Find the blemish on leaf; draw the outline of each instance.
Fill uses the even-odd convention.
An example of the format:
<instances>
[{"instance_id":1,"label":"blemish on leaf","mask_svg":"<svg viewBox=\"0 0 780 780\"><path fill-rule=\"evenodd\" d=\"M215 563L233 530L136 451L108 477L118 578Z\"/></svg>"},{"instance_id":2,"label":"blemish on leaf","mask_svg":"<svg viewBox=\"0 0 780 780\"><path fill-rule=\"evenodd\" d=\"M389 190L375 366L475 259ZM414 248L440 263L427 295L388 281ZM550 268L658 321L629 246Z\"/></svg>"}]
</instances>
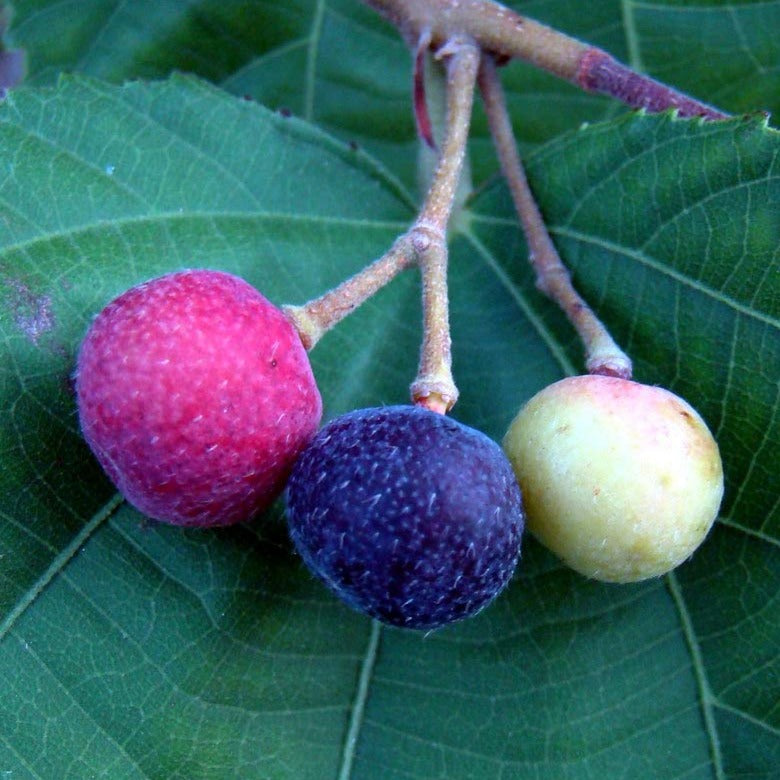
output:
<instances>
[{"instance_id":1,"label":"blemish on leaf","mask_svg":"<svg viewBox=\"0 0 780 780\"><path fill-rule=\"evenodd\" d=\"M52 301L50 295L37 295L26 285L17 279L6 277L3 281L10 294L8 301L14 323L19 329L31 342L37 346L42 335L53 330L55 326L54 316L52 312Z\"/></svg>"}]
</instances>

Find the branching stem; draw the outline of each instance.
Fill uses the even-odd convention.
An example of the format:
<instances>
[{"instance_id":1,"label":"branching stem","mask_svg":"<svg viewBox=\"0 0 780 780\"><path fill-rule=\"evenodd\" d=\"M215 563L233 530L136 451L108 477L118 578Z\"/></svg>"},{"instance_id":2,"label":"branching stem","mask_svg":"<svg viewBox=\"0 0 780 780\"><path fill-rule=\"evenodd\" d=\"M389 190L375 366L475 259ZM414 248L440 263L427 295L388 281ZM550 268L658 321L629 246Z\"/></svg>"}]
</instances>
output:
<instances>
[{"instance_id":1,"label":"branching stem","mask_svg":"<svg viewBox=\"0 0 780 780\"><path fill-rule=\"evenodd\" d=\"M521 59L589 91L607 94L634 108L645 108L654 112L675 107L681 116L702 116L708 119L724 118L727 114L632 70L601 49L584 43L489 0L363 0L395 24L411 46L415 46L423 31L430 35L431 46L436 48L456 35L466 35L473 39L482 51L493 54L499 61Z\"/></svg>"},{"instance_id":2,"label":"branching stem","mask_svg":"<svg viewBox=\"0 0 780 780\"><path fill-rule=\"evenodd\" d=\"M412 401L435 411L445 414L454 404L459 395L452 376L447 281L448 253L446 235L465 155L480 55L479 50L470 39L456 35L437 51L437 57L447 59L447 111L445 136L427 195L416 220L407 232L400 236L388 252L369 266L334 289L302 306L285 306L284 310L300 334L305 347L310 350L326 332L407 267L416 263L420 267L423 293L423 340L418 374L411 388Z\"/></svg>"},{"instance_id":3,"label":"branching stem","mask_svg":"<svg viewBox=\"0 0 780 780\"><path fill-rule=\"evenodd\" d=\"M480 59L479 50L470 40L459 37L451 40L437 52L437 58L447 58L447 81L446 86L447 110L445 122L445 135L435 171L424 203L415 224L444 235L451 214L458 182L463 165L470 123L474 91Z\"/></svg>"},{"instance_id":4,"label":"branching stem","mask_svg":"<svg viewBox=\"0 0 780 780\"><path fill-rule=\"evenodd\" d=\"M324 334L382 288L402 271L415 263L418 258L409 233L404 233L395 242L388 252L358 273L323 295L301 306L287 305L282 308L297 330L306 349L311 350Z\"/></svg>"},{"instance_id":5,"label":"branching stem","mask_svg":"<svg viewBox=\"0 0 780 780\"><path fill-rule=\"evenodd\" d=\"M421 134L430 146L434 143L425 101L422 74L424 52L430 48L447 61L447 111L445 136L428 194L415 222L381 258L333 290L304 305L284 307L308 350L313 347L322 335L402 271L412 265L420 266L423 290L424 330L418 374L410 390L415 403L446 413L458 398L452 375L447 285L447 226L451 216L465 154L475 82L478 77L498 155L524 229L539 288L559 305L577 330L585 346L588 372L631 377L631 362L576 290L551 240L532 195L518 153L495 63L520 58L590 91L603 92L633 107L657 111L673 108L682 116L701 116L707 119L725 118L725 114L625 66L607 53L521 15L491 0L363 0L396 25L415 53L415 113Z\"/></svg>"},{"instance_id":6,"label":"branching stem","mask_svg":"<svg viewBox=\"0 0 780 780\"><path fill-rule=\"evenodd\" d=\"M538 287L561 307L577 331L585 348L587 369L589 373L611 375L630 379L632 371L631 360L616 344L604 326L572 285L571 279L549 235L538 207L533 197L521 162L499 78L492 58L484 55L479 72L479 85L502 172L508 183L527 241L530 261L536 272Z\"/></svg>"},{"instance_id":7,"label":"branching stem","mask_svg":"<svg viewBox=\"0 0 780 780\"><path fill-rule=\"evenodd\" d=\"M418 374L411 387L412 400L417 404L444 414L456 403L458 394L451 370L451 349L447 281L448 255L446 233L464 161L480 55L479 51L472 41L458 37L450 40L436 55L447 58L447 100L446 133L430 188L412 232L421 249L419 261L423 288L423 340Z\"/></svg>"}]
</instances>

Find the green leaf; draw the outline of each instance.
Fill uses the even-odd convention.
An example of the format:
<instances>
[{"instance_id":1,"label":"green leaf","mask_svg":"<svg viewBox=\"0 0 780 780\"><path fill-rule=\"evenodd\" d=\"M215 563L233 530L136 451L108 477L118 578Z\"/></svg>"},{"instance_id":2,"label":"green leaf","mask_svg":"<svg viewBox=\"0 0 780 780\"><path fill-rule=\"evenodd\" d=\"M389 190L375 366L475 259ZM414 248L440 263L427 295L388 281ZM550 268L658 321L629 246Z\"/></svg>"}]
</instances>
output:
<instances>
[{"instance_id":1,"label":"green leaf","mask_svg":"<svg viewBox=\"0 0 780 780\"><path fill-rule=\"evenodd\" d=\"M174 69L195 73L270 107L288 109L345 139L362 145L381 160L410 188L415 187L415 133L410 103L411 59L397 32L357 0L299 1L284 4L204 0L141 0L117 5L116 0L90 0L79 4L80 13L55 0L18 0L13 31L16 43L27 48L31 84L53 83L60 71L78 71L109 80L163 77ZM518 11L604 49L638 69L688 91L700 99L736 113L763 110L780 114L780 42L780 0L734 3L669 2L650 5L632 0L592 0L585 13L579 1L509 2ZM503 71L509 106L519 138L528 149L582 123L611 117L625 111L623 106L602 96L588 94L524 63L514 63ZM488 140L487 126L478 104L474 123L472 161L476 182L493 173L497 167Z\"/></svg>"},{"instance_id":2,"label":"green leaf","mask_svg":"<svg viewBox=\"0 0 780 780\"><path fill-rule=\"evenodd\" d=\"M114 295L142 279L181 267L214 266L242 275L276 302L304 302L382 254L414 214L416 150L409 96L410 58L395 31L354 0L273 4L89 0L74 6L45 0L17 0L9 45L26 47L31 85L56 84L56 89L19 89L0 108L0 655L0 777L291 778L313 777L774 778L780 765L778 558L780 430L780 140L760 120L707 124L633 115L593 125L624 110L518 63L502 70L516 129L529 156L530 181L575 282L634 359L639 380L671 386L701 410L721 444L728 485L721 517L702 549L672 576L635 586L600 586L568 571L529 538L516 580L494 605L472 621L424 636L379 627L335 602L306 572L289 547L280 508L245 528L190 533L145 521L115 494L80 438L70 384L75 350L92 316ZM471 202L452 240L451 287L456 376L462 395L454 415L498 438L522 402L547 383L582 368L581 348L557 309L536 290L506 189L492 179ZM779 2L594 2L586 5L556 0L514 6L730 111L777 110ZM420 313L417 275L409 271L339 326L311 354L329 416L360 406L404 401L416 368ZM338 138L189 79L116 87L85 79L56 80L64 69L112 80L165 76L173 69L195 72L234 92L312 120ZM496 170L479 112L471 152L478 182Z\"/></svg>"},{"instance_id":3,"label":"green leaf","mask_svg":"<svg viewBox=\"0 0 780 780\"><path fill-rule=\"evenodd\" d=\"M739 3L725 2L681 2L677 0L663 0L658 4L629 3L631 21L638 43L634 50L634 66L649 72L657 78L705 96L713 103L724 106L734 113L764 110L778 114L780 110L780 73L777 64L780 53L780 43L777 32L780 27L780 3L751 0Z\"/></svg>"},{"instance_id":4,"label":"green leaf","mask_svg":"<svg viewBox=\"0 0 780 780\"><path fill-rule=\"evenodd\" d=\"M413 216L413 206L393 177L359 152L311 127L187 78L121 87L68 78L53 89L17 89L0 109L0 332L2 336L0 532L0 675L0 769L16 777L62 778L403 777L771 777L780 760L777 464L778 444L778 248L780 244L780 137L759 121L706 124L640 115L562 135L529 160L530 176L555 237L581 288L636 359L638 379L670 385L698 406L720 437L728 477L724 517L700 552L675 575L634 586L608 586L581 579L528 538L516 580L494 605L472 621L427 635L381 628L332 599L291 552L279 511L245 528L194 532L147 522L119 499L80 440L69 379L78 342L94 313L115 294L142 279L183 266L211 266L243 275L277 303L305 301L382 253ZM456 373L462 394L456 416L498 438L521 403L541 386L582 365L572 333L556 309L535 290L506 190L496 183L474 200L453 243L451 281ZM311 355L330 416L358 406L404 401L416 364L420 320L416 273L399 278L327 336Z\"/></svg>"}]
</instances>

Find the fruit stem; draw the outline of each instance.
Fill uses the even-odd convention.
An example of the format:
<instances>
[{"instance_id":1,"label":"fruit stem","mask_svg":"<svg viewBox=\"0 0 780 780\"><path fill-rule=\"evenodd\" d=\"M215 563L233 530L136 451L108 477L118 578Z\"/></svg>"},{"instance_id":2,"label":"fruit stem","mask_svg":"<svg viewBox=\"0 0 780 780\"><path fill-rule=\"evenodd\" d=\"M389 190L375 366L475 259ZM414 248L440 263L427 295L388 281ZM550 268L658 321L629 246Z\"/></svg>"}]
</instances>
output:
<instances>
[{"instance_id":1,"label":"fruit stem","mask_svg":"<svg viewBox=\"0 0 780 780\"><path fill-rule=\"evenodd\" d=\"M302 305L286 305L281 307L298 332L305 349L310 350L315 346L323 335L388 283L402 271L414 264L417 258L411 237L408 232L398 237L390 249L381 257L356 274L321 296Z\"/></svg>"},{"instance_id":2,"label":"fruit stem","mask_svg":"<svg viewBox=\"0 0 780 780\"><path fill-rule=\"evenodd\" d=\"M304 347L310 351L326 332L405 269L414 264L419 265L422 277L423 339L417 376L410 389L413 403L440 413L448 412L457 400L458 392L452 376L447 279L448 256L446 234L464 161L480 54L472 40L458 36L448 41L436 53L437 58L447 58L447 102L446 133L426 198L413 225L399 237L388 252L373 263L329 292L300 306L283 306L283 310L299 333Z\"/></svg>"},{"instance_id":3,"label":"fruit stem","mask_svg":"<svg viewBox=\"0 0 780 780\"><path fill-rule=\"evenodd\" d=\"M446 236L465 156L480 54L472 40L458 36L449 40L436 54L437 58L447 58L446 109L445 136L427 196L411 232L418 250L423 292L423 340L417 376L410 389L413 403L440 413L448 412L457 401L458 393L451 371L451 345L447 281L448 254Z\"/></svg>"},{"instance_id":4,"label":"fruit stem","mask_svg":"<svg viewBox=\"0 0 780 780\"><path fill-rule=\"evenodd\" d=\"M570 274L562 262L546 228L544 221L532 193L521 161L507 110L503 91L493 58L487 55L482 58L478 79L480 90L503 174L507 181L526 237L530 261L536 273L538 288L559 305L577 331L584 345L588 373L615 376L630 379L632 372L632 361L616 344L605 327L572 285Z\"/></svg>"},{"instance_id":5,"label":"fruit stem","mask_svg":"<svg viewBox=\"0 0 780 780\"><path fill-rule=\"evenodd\" d=\"M415 224L444 235L452 210L459 178L464 162L476 81L480 58L479 50L470 39L459 36L450 40L436 52L436 59L447 58L447 64L445 136L428 192Z\"/></svg>"},{"instance_id":6,"label":"fruit stem","mask_svg":"<svg viewBox=\"0 0 780 780\"><path fill-rule=\"evenodd\" d=\"M707 119L719 119L728 116L718 110L633 70L616 60L605 51L584 43L489 0L363 0L398 27L403 36L413 48L424 31L430 34L431 45L436 49L457 33L470 36L482 51L491 53L501 62L518 58L573 83L584 90L609 95L632 107L656 111L675 108L681 116L701 116Z\"/></svg>"}]
</instances>

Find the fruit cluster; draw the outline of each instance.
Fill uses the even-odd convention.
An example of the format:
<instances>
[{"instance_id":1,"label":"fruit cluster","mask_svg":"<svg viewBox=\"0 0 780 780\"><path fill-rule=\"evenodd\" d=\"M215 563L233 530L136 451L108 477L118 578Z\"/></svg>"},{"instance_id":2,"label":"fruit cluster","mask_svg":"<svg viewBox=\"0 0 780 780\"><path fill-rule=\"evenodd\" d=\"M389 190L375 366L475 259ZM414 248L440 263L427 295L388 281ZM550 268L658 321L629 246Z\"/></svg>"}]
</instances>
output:
<instances>
[{"instance_id":1,"label":"fruit cluster","mask_svg":"<svg viewBox=\"0 0 780 780\"><path fill-rule=\"evenodd\" d=\"M633 365L574 286L536 205L519 153L497 67L522 54L584 88L604 91L634 106L715 120L726 115L626 68L605 53L493 3L421 2L368 2L395 24L414 51L414 110L421 139L437 151L437 162L415 220L382 256L333 289L303 305L277 308L241 279L217 271L195 270L170 274L126 291L99 313L81 346L75 377L81 429L95 455L126 499L152 518L183 526L216 526L251 520L287 488L287 513L292 541L309 568L346 603L386 623L428 630L474 614L490 603L511 579L519 558L523 525L570 566L585 576L611 582L631 582L666 573L693 553L714 523L723 493L723 472L717 445L697 411L668 391L631 381ZM459 398L452 371L447 282L449 222L463 195L460 185L474 96L479 91L497 157L524 233L538 288L560 307L583 342L587 375L565 379L537 393L512 422L501 447L480 433L445 416ZM321 336L403 270L417 266L422 286L423 334L418 374L410 389L414 406L362 409L331 421L319 431L323 406L306 353ZM424 89L438 78L446 97L446 115L434 134ZM443 72L424 72L432 60L440 62Z\"/></svg>"},{"instance_id":2,"label":"fruit cluster","mask_svg":"<svg viewBox=\"0 0 780 780\"><path fill-rule=\"evenodd\" d=\"M588 376L569 378L543 390L523 408L508 430L503 450L484 434L425 408L401 406L359 410L332 420L319 431L322 403L301 337L290 319L243 280L219 271L193 270L170 274L134 287L107 305L92 323L78 353L76 382L79 416L84 437L109 476L129 502L154 519L182 526L217 526L246 521L269 506L286 485L290 536L306 564L346 603L386 623L411 628L433 628L472 615L491 602L510 580L519 557L525 510L530 531L575 569L599 580L626 582L662 574L688 557L705 536L717 514L724 481L717 447L703 421L691 407L669 392L616 377Z\"/></svg>"}]
</instances>

